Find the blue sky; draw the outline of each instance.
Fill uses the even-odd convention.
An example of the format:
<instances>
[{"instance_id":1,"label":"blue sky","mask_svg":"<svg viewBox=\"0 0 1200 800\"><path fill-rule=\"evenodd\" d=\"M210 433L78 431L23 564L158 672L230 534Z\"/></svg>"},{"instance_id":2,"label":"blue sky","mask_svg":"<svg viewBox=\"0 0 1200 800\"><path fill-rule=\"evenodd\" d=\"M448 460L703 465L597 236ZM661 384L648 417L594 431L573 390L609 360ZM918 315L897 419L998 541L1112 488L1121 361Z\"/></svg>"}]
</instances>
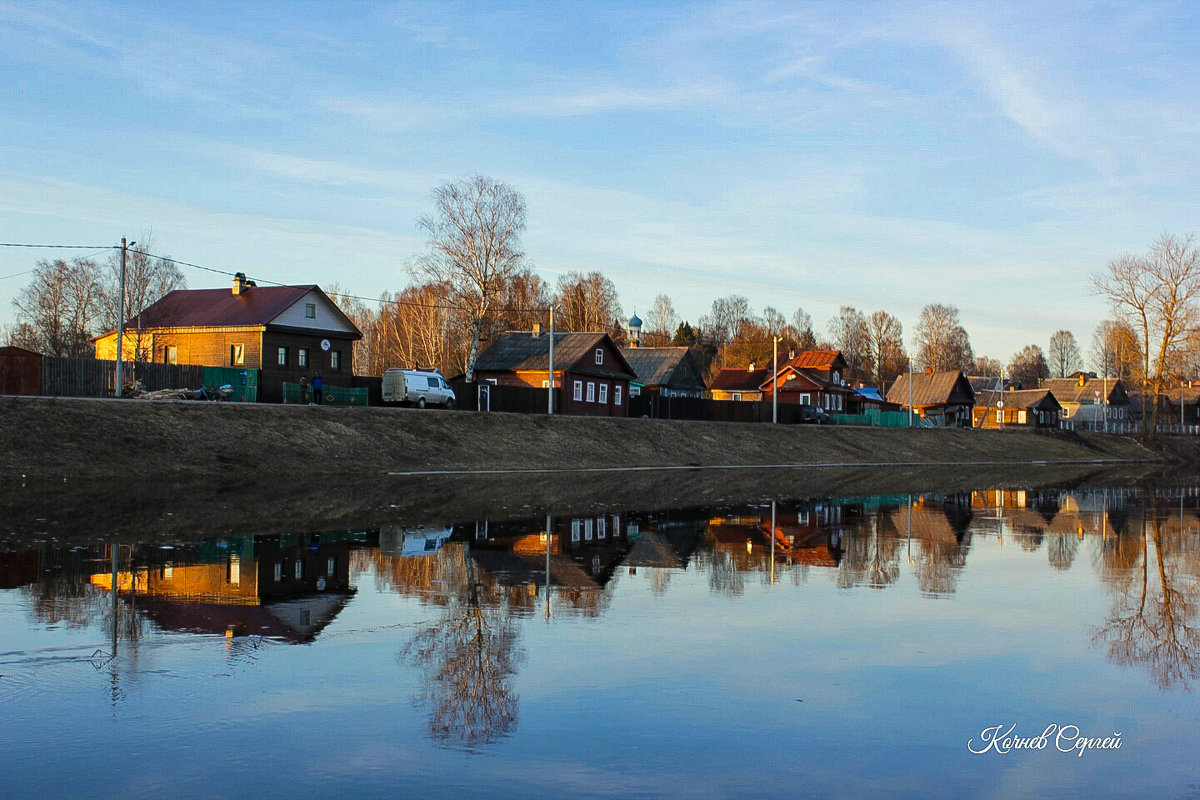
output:
<instances>
[{"instance_id":1,"label":"blue sky","mask_svg":"<svg viewBox=\"0 0 1200 800\"><path fill-rule=\"evenodd\" d=\"M525 247L534 267L552 284L562 272L600 270L616 282L626 313L646 310L660 291L693 323L720 295L745 294L756 309L808 310L820 332L842 303L898 315L909 341L923 304L957 304L977 352L1001 359L1066 327L1085 348L1107 307L1090 290L1090 275L1121 253L1142 251L1164 230L1184 236L1196 230L1200 168L1200 15L1192 4L738 3L11 3L0 0L0 242L106 245L152 232L159 251L190 262L279 282L333 284L367 297L406 285L405 262L424 249L415 221L431 208L430 190L443 181L480 172L514 185L530 205ZM0 323L12 320L11 300L42 252L0 248ZM224 285L223 277L188 269L191 287Z\"/></svg>"}]
</instances>

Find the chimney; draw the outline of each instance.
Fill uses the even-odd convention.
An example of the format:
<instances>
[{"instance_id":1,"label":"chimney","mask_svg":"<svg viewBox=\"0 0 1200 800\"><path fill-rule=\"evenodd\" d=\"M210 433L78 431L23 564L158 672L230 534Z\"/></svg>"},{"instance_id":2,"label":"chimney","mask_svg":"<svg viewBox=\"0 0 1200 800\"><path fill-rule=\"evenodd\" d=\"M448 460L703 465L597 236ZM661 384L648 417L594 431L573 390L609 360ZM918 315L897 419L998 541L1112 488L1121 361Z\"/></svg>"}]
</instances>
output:
<instances>
[{"instance_id":1,"label":"chimney","mask_svg":"<svg viewBox=\"0 0 1200 800\"><path fill-rule=\"evenodd\" d=\"M756 368L756 363L752 360L749 364L748 370L753 372Z\"/></svg>"},{"instance_id":2,"label":"chimney","mask_svg":"<svg viewBox=\"0 0 1200 800\"><path fill-rule=\"evenodd\" d=\"M1083 388L1086 384L1086 376L1081 372L1078 378L1078 386Z\"/></svg>"},{"instance_id":3,"label":"chimney","mask_svg":"<svg viewBox=\"0 0 1200 800\"><path fill-rule=\"evenodd\" d=\"M234 277L232 291L233 295L241 295L250 288L255 286L255 282L247 280L246 275L241 272L237 272Z\"/></svg>"},{"instance_id":4,"label":"chimney","mask_svg":"<svg viewBox=\"0 0 1200 800\"><path fill-rule=\"evenodd\" d=\"M538 338L541 333L541 327L540 323L534 322L532 328L532 338Z\"/></svg>"}]
</instances>

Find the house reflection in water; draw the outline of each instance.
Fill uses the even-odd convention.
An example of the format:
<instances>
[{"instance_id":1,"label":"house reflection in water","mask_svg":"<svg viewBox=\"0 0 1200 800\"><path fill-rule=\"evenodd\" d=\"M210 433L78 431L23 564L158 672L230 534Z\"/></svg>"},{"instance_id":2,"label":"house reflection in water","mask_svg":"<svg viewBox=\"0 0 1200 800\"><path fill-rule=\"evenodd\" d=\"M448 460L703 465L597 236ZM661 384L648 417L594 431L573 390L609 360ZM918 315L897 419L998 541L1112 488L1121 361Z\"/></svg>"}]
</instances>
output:
<instances>
[{"instance_id":1,"label":"house reflection in water","mask_svg":"<svg viewBox=\"0 0 1200 800\"><path fill-rule=\"evenodd\" d=\"M295 643L311 641L337 615L354 592L350 584L350 551L367 543L365 533L338 532L315 534L288 534L271 537L234 537L205 541L192 548L144 549L137 554L136 565L117 572L117 590L155 623L167 629L230 635L259 635ZM93 573L89 583L105 591L112 590L112 572Z\"/></svg>"}]
</instances>

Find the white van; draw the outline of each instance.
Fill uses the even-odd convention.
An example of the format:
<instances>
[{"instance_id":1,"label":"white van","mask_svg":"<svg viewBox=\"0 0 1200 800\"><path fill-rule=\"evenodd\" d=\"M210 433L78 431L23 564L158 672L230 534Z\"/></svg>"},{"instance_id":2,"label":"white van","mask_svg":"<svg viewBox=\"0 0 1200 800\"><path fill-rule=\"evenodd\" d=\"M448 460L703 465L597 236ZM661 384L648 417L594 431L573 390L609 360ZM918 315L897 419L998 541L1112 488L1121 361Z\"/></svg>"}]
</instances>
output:
<instances>
[{"instance_id":1,"label":"white van","mask_svg":"<svg viewBox=\"0 0 1200 800\"><path fill-rule=\"evenodd\" d=\"M441 405L448 409L454 408L456 398L454 392L439 372L392 368L385 371L382 377L382 398L385 403L396 403L423 408L427 405Z\"/></svg>"}]
</instances>

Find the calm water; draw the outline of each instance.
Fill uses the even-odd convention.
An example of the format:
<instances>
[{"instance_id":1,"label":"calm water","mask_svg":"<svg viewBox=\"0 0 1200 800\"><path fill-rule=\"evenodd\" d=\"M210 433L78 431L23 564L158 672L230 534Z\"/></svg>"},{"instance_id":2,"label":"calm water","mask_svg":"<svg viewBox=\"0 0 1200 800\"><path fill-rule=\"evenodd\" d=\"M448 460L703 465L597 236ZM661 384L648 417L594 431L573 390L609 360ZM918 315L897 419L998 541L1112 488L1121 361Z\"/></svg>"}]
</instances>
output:
<instances>
[{"instance_id":1,"label":"calm water","mask_svg":"<svg viewBox=\"0 0 1200 800\"><path fill-rule=\"evenodd\" d=\"M638 514L615 509L576 519L541 515L502 524L472 520L266 537L227 537L175 545L53 546L0 555L0 793L5 797L888 797L1200 797L1200 704L1195 693L1200 652L1200 493L1192 486L1076 490L992 491L958 495L840 498ZM995 725L1010 736L1039 737L1053 725L1042 749L989 747ZM1090 738L1112 749L1071 749Z\"/></svg>"}]
</instances>

